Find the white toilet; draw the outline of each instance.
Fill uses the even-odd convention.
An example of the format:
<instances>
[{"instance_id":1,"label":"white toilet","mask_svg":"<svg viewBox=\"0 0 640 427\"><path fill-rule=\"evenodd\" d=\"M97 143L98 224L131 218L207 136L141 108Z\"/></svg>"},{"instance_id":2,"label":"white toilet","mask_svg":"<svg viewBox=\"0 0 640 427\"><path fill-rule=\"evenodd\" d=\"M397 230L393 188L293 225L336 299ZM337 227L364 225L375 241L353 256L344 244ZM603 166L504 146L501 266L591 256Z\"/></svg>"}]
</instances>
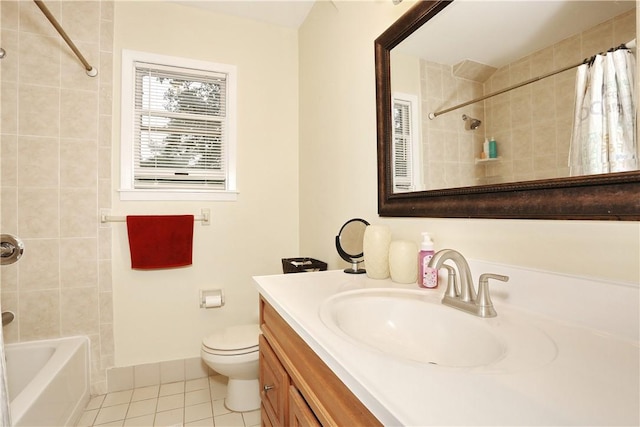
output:
<instances>
[{"instance_id":1,"label":"white toilet","mask_svg":"<svg viewBox=\"0 0 640 427\"><path fill-rule=\"evenodd\" d=\"M258 342L260 331L259 324L250 324L234 326L219 330L204 338L201 349L201 357L208 366L220 374L228 377L227 393L225 404L228 409L239 412L257 410L260 406L259 379L259 353Z\"/></svg>"}]
</instances>

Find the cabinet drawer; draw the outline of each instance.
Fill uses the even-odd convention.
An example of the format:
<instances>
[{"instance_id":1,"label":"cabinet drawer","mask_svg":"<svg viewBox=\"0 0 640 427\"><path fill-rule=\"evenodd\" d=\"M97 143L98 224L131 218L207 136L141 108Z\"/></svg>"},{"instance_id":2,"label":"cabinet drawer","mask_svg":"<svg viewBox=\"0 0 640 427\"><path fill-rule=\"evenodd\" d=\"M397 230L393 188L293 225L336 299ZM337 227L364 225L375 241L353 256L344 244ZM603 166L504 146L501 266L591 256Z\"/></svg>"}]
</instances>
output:
<instances>
[{"instance_id":1,"label":"cabinet drawer","mask_svg":"<svg viewBox=\"0 0 640 427\"><path fill-rule=\"evenodd\" d=\"M289 388L289 425L293 427L321 427L321 425L298 390L292 384Z\"/></svg>"},{"instance_id":2,"label":"cabinet drawer","mask_svg":"<svg viewBox=\"0 0 640 427\"><path fill-rule=\"evenodd\" d=\"M281 364L273 351L264 336L260 335L259 342L259 346L260 350L259 355L261 398L263 406L271 422L275 426L283 426L287 425L288 403L287 395L289 386L289 377L286 371Z\"/></svg>"}]
</instances>

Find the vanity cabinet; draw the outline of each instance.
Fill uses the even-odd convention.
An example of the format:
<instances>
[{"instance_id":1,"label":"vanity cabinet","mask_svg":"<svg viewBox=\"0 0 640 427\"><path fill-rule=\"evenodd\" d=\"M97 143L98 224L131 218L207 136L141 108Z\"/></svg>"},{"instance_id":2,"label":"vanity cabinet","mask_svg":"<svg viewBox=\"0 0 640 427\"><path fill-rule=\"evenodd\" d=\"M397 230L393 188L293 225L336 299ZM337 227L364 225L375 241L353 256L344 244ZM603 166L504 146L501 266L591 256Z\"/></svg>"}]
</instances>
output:
<instances>
[{"instance_id":1,"label":"vanity cabinet","mask_svg":"<svg viewBox=\"0 0 640 427\"><path fill-rule=\"evenodd\" d=\"M260 374L262 426L378 426L382 425L302 339L262 297L260 303L260 317L262 334L260 338Z\"/></svg>"}]
</instances>

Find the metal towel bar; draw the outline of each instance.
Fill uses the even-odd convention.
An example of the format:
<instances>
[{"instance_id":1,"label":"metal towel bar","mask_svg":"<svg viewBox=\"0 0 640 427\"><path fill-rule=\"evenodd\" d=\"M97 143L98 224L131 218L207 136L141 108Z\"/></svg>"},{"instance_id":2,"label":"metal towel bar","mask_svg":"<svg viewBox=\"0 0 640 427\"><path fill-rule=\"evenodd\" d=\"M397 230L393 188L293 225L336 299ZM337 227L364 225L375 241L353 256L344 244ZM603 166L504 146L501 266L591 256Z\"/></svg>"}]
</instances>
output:
<instances>
[{"instance_id":1,"label":"metal towel bar","mask_svg":"<svg viewBox=\"0 0 640 427\"><path fill-rule=\"evenodd\" d=\"M126 222L126 216L112 216L105 213L101 213L100 218L100 223L117 222ZM194 221L201 221L203 225L210 225L210 209L201 209L201 216L194 216Z\"/></svg>"}]
</instances>

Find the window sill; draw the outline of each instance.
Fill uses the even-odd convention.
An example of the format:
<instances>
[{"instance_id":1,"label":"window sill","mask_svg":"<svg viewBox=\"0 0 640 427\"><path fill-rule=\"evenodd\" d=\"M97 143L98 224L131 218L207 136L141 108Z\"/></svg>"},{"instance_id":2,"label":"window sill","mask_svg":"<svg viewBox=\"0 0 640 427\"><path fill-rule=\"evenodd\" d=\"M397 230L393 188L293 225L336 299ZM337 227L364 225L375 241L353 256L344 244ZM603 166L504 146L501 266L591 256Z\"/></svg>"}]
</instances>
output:
<instances>
[{"instance_id":1,"label":"window sill","mask_svg":"<svg viewBox=\"0 0 640 427\"><path fill-rule=\"evenodd\" d=\"M238 191L220 191L176 190L141 190L119 189L120 200L125 201L212 201L237 201Z\"/></svg>"}]
</instances>

